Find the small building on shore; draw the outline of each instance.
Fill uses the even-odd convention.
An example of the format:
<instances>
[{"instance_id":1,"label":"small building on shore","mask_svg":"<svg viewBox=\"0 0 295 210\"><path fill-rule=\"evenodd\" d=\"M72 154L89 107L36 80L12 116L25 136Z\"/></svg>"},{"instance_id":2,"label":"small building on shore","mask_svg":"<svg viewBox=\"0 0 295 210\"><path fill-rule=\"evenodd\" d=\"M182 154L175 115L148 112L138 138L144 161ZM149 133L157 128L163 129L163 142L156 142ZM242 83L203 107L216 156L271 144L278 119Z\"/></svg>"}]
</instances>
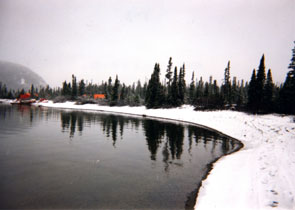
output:
<instances>
[{"instance_id":1,"label":"small building on shore","mask_svg":"<svg viewBox=\"0 0 295 210\"><path fill-rule=\"evenodd\" d=\"M105 94L95 94L94 93L93 98L97 100L98 99L105 99L105 97L106 99Z\"/></svg>"}]
</instances>

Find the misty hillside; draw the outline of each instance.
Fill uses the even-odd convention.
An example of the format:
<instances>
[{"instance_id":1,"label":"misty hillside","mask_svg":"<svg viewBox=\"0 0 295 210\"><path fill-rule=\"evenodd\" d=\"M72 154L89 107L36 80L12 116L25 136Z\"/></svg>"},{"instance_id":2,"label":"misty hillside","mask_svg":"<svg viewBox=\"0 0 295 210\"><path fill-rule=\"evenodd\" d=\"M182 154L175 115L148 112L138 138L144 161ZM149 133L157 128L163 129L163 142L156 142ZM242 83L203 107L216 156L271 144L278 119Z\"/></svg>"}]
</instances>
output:
<instances>
[{"instance_id":1,"label":"misty hillside","mask_svg":"<svg viewBox=\"0 0 295 210\"><path fill-rule=\"evenodd\" d=\"M13 89L15 90L24 88L26 90L30 89L32 84L36 87L45 86L47 85L43 78L28 68L24 66L17 64L9 62L0 61L0 81L2 84L6 84L7 88L9 89Z\"/></svg>"}]
</instances>

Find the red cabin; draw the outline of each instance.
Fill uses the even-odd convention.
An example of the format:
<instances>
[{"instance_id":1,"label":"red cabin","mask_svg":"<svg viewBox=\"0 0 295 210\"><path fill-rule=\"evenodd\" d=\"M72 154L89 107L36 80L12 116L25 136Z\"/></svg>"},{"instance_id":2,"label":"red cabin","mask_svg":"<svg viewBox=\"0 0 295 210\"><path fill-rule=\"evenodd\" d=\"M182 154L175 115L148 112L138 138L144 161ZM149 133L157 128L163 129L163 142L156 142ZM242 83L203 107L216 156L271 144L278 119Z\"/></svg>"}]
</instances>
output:
<instances>
[{"instance_id":1,"label":"red cabin","mask_svg":"<svg viewBox=\"0 0 295 210\"><path fill-rule=\"evenodd\" d=\"M93 97L95 99L105 99L105 94L94 94Z\"/></svg>"}]
</instances>

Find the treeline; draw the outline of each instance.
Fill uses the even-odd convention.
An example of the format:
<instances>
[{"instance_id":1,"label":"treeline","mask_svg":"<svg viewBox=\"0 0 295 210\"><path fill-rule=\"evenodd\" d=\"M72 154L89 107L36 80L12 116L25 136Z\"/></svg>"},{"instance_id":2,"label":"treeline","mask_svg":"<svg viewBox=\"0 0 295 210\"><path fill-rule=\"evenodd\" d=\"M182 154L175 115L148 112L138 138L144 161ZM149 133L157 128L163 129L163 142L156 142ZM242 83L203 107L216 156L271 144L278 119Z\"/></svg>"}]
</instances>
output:
<instances>
[{"instance_id":1,"label":"treeline","mask_svg":"<svg viewBox=\"0 0 295 210\"><path fill-rule=\"evenodd\" d=\"M160 68L159 64L155 64L154 70L148 83L145 99L145 104L147 108L176 107L186 104L190 104L196 107L197 110L228 109L232 109L256 113L273 113L271 112L290 114L295 114L295 46L292 50L291 64L287 67L291 69L287 74L285 82L280 85L275 85L273 82L271 68L266 73L265 64L265 55L261 57L258 69L256 75L256 69L253 70L250 82L244 82L244 80L237 80L236 76L231 79L230 72L230 60L224 71L224 78L221 86L210 76L209 81L204 82L202 76L197 81L193 71L191 81L188 87L186 84L185 78L185 63L180 67L179 72L177 67L174 67L174 72L172 72L172 58L169 59L165 76L165 82L160 82Z\"/></svg>"},{"instance_id":2,"label":"treeline","mask_svg":"<svg viewBox=\"0 0 295 210\"><path fill-rule=\"evenodd\" d=\"M169 59L165 74L164 81L161 81L160 75L161 73L160 66L157 62L149 80L142 85L140 81L128 86L120 82L117 75L114 81L110 76L107 81L100 84L96 84L85 82L84 79L78 81L74 74L71 82L64 81L61 88L42 87L39 89L32 86L29 91L33 97L45 98L52 99L57 102L72 100L79 102L80 104L87 103L99 103L104 105L117 106L129 105L134 106L144 105L148 108L163 108L178 107L184 104L189 104L194 106L198 110L232 109L254 113L273 113L271 112L290 114L295 114L295 46L292 50L291 64L287 67L291 69L287 74L285 82L279 85L273 84L271 69L265 70L265 55L262 56L257 70L253 69L250 82L239 80L235 77L231 78L230 71L231 70L230 61L227 64L224 71L224 78L220 87L217 82L211 75L207 82L201 77L197 79L193 71L191 79L188 85L185 79L186 70L185 63L181 67L173 66L172 58ZM26 90L15 91L11 90L7 90L6 85L0 83L0 98L16 98L21 94ZM92 98L96 94L104 94L105 97L97 101Z\"/></svg>"},{"instance_id":3,"label":"treeline","mask_svg":"<svg viewBox=\"0 0 295 210\"><path fill-rule=\"evenodd\" d=\"M128 86L123 83L121 84L117 75L114 82L110 76L107 82L103 82L100 84L89 83L82 79L78 82L75 75L72 75L72 81L70 82L65 81L62 83L62 87L52 88L50 86L35 88L33 84L29 90L8 90L5 84L0 83L0 98L12 99L19 98L21 94L30 93L32 98L44 98L53 100L55 102L64 102L68 100L75 101L82 103L98 103L104 105L119 106L128 105L133 106L137 106L144 105L144 101L147 84L142 85L140 81ZM96 94L104 94L106 98L98 100L94 100L93 97Z\"/></svg>"},{"instance_id":4,"label":"treeline","mask_svg":"<svg viewBox=\"0 0 295 210\"><path fill-rule=\"evenodd\" d=\"M90 83L85 83L83 79L77 82L76 76L72 75L72 82L67 83L67 81L64 81L62 87L60 91L60 99L65 100L63 99L70 100L77 100L83 103L99 103L104 105L117 106L121 106L126 105L135 106L144 105L144 98L147 84L142 85L140 81L135 84L127 86L127 85L121 83L117 75L114 82L110 76L107 82L103 82L99 85ZM101 99L98 101L93 100L93 96L96 94L104 94L105 98Z\"/></svg>"},{"instance_id":5,"label":"treeline","mask_svg":"<svg viewBox=\"0 0 295 210\"><path fill-rule=\"evenodd\" d=\"M242 80L237 80L236 76L231 79L230 72L230 60L224 71L224 78L221 86L210 76L209 81L204 82L202 76L198 81L195 77L193 72L190 84L187 87L184 79L185 71L185 65L182 66L178 72L175 66L173 77L171 72L172 60L170 57L166 73L166 83L160 83L160 69L159 64L155 65L154 71L149 81L145 101L146 108L177 107L186 104L191 104L198 110L232 109L254 113L278 113L295 114L295 69L294 54L295 49L293 49L293 56L289 68L291 69L288 73L284 83L276 86L273 82L271 69L268 68L267 75L265 69L265 55L262 56L256 75L256 69L254 69L249 83Z\"/></svg>"},{"instance_id":6,"label":"treeline","mask_svg":"<svg viewBox=\"0 0 295 210\"><path fill-rule=\"evenodd\" d=\"M33 86L35 85L31 85L31 88L28 90L23 89L19 90L8 89L6 85L1 82L0 83L0 98L5 99L12 99L19 98L20 95L28 92L31 94L32 98L44 98L53 99L58 96L60 92L60 88L56 88L52 89L48 84L46 87L41 87L37 88Z\"/></svg>"}]
</instances>

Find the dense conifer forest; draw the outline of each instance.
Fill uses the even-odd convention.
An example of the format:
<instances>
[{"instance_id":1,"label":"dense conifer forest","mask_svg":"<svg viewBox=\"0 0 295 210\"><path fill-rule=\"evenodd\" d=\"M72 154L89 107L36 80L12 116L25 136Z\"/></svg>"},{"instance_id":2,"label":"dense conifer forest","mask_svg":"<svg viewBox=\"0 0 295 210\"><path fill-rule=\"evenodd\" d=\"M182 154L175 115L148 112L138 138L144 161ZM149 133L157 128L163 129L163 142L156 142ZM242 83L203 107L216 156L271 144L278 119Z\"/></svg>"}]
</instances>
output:
<instances>
[{"instance_id":1,"label":"dense conifer forest","mask_svg":"<svg viewBox=\"0 0 295 210\"><path fill-rule=\"evenodd\" d=\"M134 106L144 105L148 108L165 108L178 107L184 104L189 104L194 106L196 110L205 110L228 109L244 111L255 113L274 113L295 114L295 46L292 50L291 62L288 67L290 69L283 84L278 85L274 84L271 69L265 69L265 57L263 54L259 63L258 69L253 69L250 81L239 80L235 77L231 77L231 71L230 61L225 65L224 74L224 78L220 86L211 75L207 81L201 77L199 78L195 77L195 72L193 72L189 83L185 80L186 68L184 63L181 67L173 66L173 61L170 57L164 74L166 78L162 82L160 77L161 73L160 65L156 62L149 81L143 84L139 81L128 86L120 82L118 75L114 79L109 77L107 81L100 84L96 84L85 82L82 78L79 82L74 74L71 82L64 81L61 88L52 88L48 86L39 88L32 85L30 90L8 90L5 84L0 83L0 98L6 98L11 99L16 98L27 91L34 97L51 99L57 102L62 102L68 100L77 101L78 104L93 103L98 103L104 105L117 106L121 106L125 105ZM105 98L97 100L93 99L94 94L104 94Z\"/></svg>"}]
</instances>

